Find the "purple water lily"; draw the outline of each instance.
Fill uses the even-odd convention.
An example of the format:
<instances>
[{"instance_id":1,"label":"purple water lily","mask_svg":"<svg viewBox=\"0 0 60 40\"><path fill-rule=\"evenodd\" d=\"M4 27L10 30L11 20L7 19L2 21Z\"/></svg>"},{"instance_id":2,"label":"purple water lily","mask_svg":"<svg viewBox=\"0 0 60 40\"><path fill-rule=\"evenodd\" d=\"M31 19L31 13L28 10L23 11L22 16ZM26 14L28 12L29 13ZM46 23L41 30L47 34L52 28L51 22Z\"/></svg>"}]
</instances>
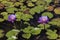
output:
<instances>
[{"instance_id":1,"label":"purple water lily","mask_svg":"<svg viewBox=\"0 0 60 40\"><path fill-rule=\"evenodd\" d=\"M12 14L8 16L8 21L14 22L15 18L16 20L16 15Z\"/></svg>"},{"instance_id":2,"label":"purple water lily","mask_svg":"<svg viewBox=\"0 0 60 40\"><path fill-rule=\"evenodd\" d=\"M49 20L47 16L43 16L39 17L38 23L40 23L44 24L48 22Z\"/></svg>"}]
</instances>

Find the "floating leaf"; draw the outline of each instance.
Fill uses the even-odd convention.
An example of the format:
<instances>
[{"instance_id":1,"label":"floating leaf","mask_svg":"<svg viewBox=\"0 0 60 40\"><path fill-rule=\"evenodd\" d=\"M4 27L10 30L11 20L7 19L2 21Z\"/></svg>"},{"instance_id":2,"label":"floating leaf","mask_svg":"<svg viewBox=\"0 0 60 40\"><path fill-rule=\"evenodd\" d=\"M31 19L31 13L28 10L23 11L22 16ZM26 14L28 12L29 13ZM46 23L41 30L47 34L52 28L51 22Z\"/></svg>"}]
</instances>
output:
<instances>
[{"instance_id":1,"label":"floating leaf","mask_svg":"<svg viewBox=\"0 0 60 40\"><path fill-rule=\"evenodd\" d=\"M57 39L58 35L56 32L57 31L47 30L46 34L49 36L46 36L50 39Z\"/></svg>"},{"instance_id":2,"label":"floating leaf","mask_svg":"<svg viewBox=\"0 0 60 40\"><path fill-rule=\"evenodd\" d=\"M58 7L54 9L54 11L56 14L60 14L60 7Z\"/></svg>"},{"instance_id":3,"label":"floating leaf","mask_svg":"<svg viewBox=\"0 0 60 40\"><path fill-rule=\"evenodd\" d=\"M0 29L0 37L1 39L4 35L3 31L4 33L4 31Z\"/></svg>"},{"instance_id":4,"label":"floating leaf","mask_svg":"<svg viewBox=\"0 0 60 40\"><path fill-rule=\"evenodd\" d=\"M32 15L26 14L25 13L22 17L22 18L24 21L28 21L33 18Z\"/></svg>"},{"instance_id":5,"label":"floating leaf","mask_svg":"<svg viewBox=\"0 0 60 40\"><path fill-rule=\"evenodd\" d=\"M53 14L49 12L45 12L41 15L44 16L48 16L50 18L54 17L53 16Z\"/></svg>"},{"instance_id":6,"label":"floating leaf","mask_svg":"<svg viewBox=\"0 0 60 40\"><path fill-rule=\"evenodd\" d=\"M36 2L38 0L31 0L32 2Z\"/></svg>"},{"instance_id":7,"label":"floating leaf","mask_svg":"<svg viewBox=\"0 0 60 40\"><path fill-rule=\"evenodd\" d=\"M40 6L36 6L34 9L34 10L36 13L40 13L40 12L44 11L45 8L44 7L39 5Z\"/></svg>"},{"instance_id":8,"label":"floating leaf","mask_svg":"<svg viewBox=\"0 0 60 40\"><path fill-rule=\"evenodd\" d=\"M52 20L48 23L54 25L55 25L59 27L60 27L60 18L56 18Z\"/></svg>"},{"instance_id":9,"label":"floating leaf","mask_svg":"<svg viewBox=\"0 0 60 40\"><path fill-rule=\"evenodd\" d=\"M9 2L5 0L5 1L0 2L5 5L7 7L14 7L13 2Z\"/></svg>"},{"instance_id":10,"label":"floating leaf","mask_svg":"<svg viewBox=\"0 0 60 40\"><path fill-rule=\"evenodd\" d=\"M16 40L18 38L15 36L11 36L13 37L10 37L6 40Z\"/></svg>"},{"instance_id":11,"label":"floating leaf","mask_svg":"<svg viewBox=\"0 0 60 40\"><path fill-rule=\"evenodd\" d=\"M8 20L8 15L5 15L4 18L4 20Z\"/></svg>"},{"instance_id":12,"label":"floating leaf","mask_svg":"<svg viewBox=\"0 0 60 40\"><path fill-rule=\"evenodd\" d=\"M14 11L18 11L17 8L13 7L9 7L5 9L7 10L6 11L9 13L14 13Z\"/></svg>"},{"instance_id":13,"label":"floating leaf","mask_svg":"<svg viewBox=\"0 0 60 40\"><path fill-rule=\"evenodd\" d=\"M22 5L22 6L19 7L22 8L18 11L22 11L22 12L26 10L27 8L27 7Z\"/></svg>"},{"instance_id":14,"label":"floating leaf","mask_svg":"<svg viewBox=\"0 0 60 40\"><path fill-rule=\"evenodd\" d=\"M40 29L44 29L44 25L43 24L39 24L38 26Z\"/></svg>"},{"instance_id":15,"label":"floating leaf","mask_svg":"<svg viewBox=\"0 0 60 40\"><path fill-rule=\"evenodd\" d=\"M54 0L54 3L57 4L58 4L60 0Z\"/></svg>"},{"instance_id":16,"label":"floating leaf","mask_svg":"<svg viewBox=\"0 0 60 40\"><path fill-rule=\"evenodd\" d=\"M37 26L41 29L44 29L44 26L46 30L47 29L51 26L49 24L45 24L45 27L44 24L40 24Z\"/></svg>"},{"instance_id":17,"label":"floating leaf","mask_svg":"<svg viewBox=\"0 0 60 40\"><path fill-rule=\"evenodd\" d=\"M4 16L7 15L9 14L6 12L3 12L0 14Z\"/></svg>"},{"instance_id":18,"label":"floating leaf","mask_svg":"<svg viewBox=\"0 0 60 40\"><path fill-rule=\"evenodd\" d=\"M53 11L54 10L54 6L48 6L47 9L47 11Z\"/></svg>"},{"instance_id":19,"label":"floating leaf","mask_svg":"<svg viewBox=\"0 0 60 40\"><path fill-rule=\"evenodd\" d=\"M0 22L3 22L5 20L1 18L0 17Z\"/></svg>"},{"instance_id":20,"label":"floating leaf","mask_svg":"<svg viewBox=\"0 0 60 40\"><path fill-rule=\"evenodd\" d=\"M46 1L48 3L52 2L52 0L43 0Z\"/></svg>"},{"instance_id":21,"label":"floating leaf","mask_svg":"<svg viewBox=\"0 0 60 40\"><path fill-rule=\"evenodd\" d=\"M6 37L11 38L9 37L15 36L21 31L14 29L10 30L12 31L7 32Z\"/></svg>"},{"instance_id":22,"label":"floating leaf","mask_svg":"<svg viewBox=\"0 0 60 40\"><path fill-rule=\"evenodd\" d=\"M31 25L27 22L24 22L24 24Z\"/></svg>"},{"instance_id":23,"label":"floating leaf","mask_svg":"<svg viewBox=\"0 0 60 40\"><path fill-rule=\"evenodd\" d=\"M15 13L17 20L15 21L20 21L22 19L23 13L21 12L17 12Z\"/></svg>"},{"instance_id":24,"label":"floating leaf","mask_svg":"<svg viewBox=\"0 0 60 40\"><path fill-rule=\"evenodd\" d=\"M40 6L44 5L42 6L46 5L46 2L42 0L38 0L37 2L36 0L36 5L42 5Z\"/></svg>"},{"instance_id":25,"label":"floating leaf","mask_svg":"<svg viewBox=\"0 0 60 40\"><path fill-rule=\"evenodd\" d=\"M20 2L24 2L26 0L17 0Z\"/></svg>"},{"instance_id":26,"label":"floating leaf","mask_svg":"<svg viewBox=\"0 0 60 40\"><path fill-rule=\"evenodd\" d=\"M31 33L31 30L34 28L30 26L28 26L28 27L23 29L23 32L26 33Z\"/></svg>"},{"instance_id":27,"label":"floating leaf","mask_svg":"<svg viewBox=\"0 0 60 40\"><path fill-rule=\"evenodd\" d=\"M33 8L31 9L30 9L29 13L30 11L30 14L34 15L35 13L34 8Z\"/></svg>"},{"instance_id":28,"label":"floating leaf","mask_svg":"<svg viewBox=\"0 0 60 40\"><path fill-rule=\"evenodd\" d=\"M22 4L24 3L19 2L15 2L14 6L24 5Z\"/></svg>"},{"instance_id":29,"label":"floating leaf","mask_svg":"<svg viewBox=\"0 0 60 40\"><path fill-rule=\"evenodd\" d=\"M30 14L34 15L35 13L39 13L43 11L44 11L45 8L42 6L39 5L35 7L31 9L30 8L30 12L29 10Z\"/></svg>"},{"instance_id":30,"label":"floating leaf","mask_svg":"<svg viewBox=\"0 0 60 40\"><path fill-rule=\"evenodd\" d=\"M4 8L4 4L0 3L0 9L3 9Z\"/></svg>"},{"instance_id":31,"label":"floating leaf","mask_svg":"<svg viewBox=\"0 0 60 40\"><path fill-rule=\"evenodd\" d=\"M31 3L26 4L30 7L33 7L34 5L34 4L30 2Z\"/></svg>"},{"instance_id":32,"label":"floating leaf","mask_svg":"<svg viewBox=\"0 0 60 40\"><path fill-rule=\"evenodd\" d=\"M22 37L28 39L31 37L31 34L22 34Z\"/></svg>"},{"instance_id":33,"label":"floating leaf","mask_svg":"<svg viewBox=\"0 0 60 40\"><path fill-rule=\"evenodd\" d=\"M45 29L47 29L51 26L49 24L45 24Z\"/></svg>"},{"instance_id":34,"label":"floating leaf","mask_svg":"<svg viewBox=\"0 0 60 40\"><path fill-rule=\"evenodd\" d=\"M40 28L35 28L31 30L31 32L33 35L37 35L40 34L41 30Z\"/></svg>"}]
</instances>

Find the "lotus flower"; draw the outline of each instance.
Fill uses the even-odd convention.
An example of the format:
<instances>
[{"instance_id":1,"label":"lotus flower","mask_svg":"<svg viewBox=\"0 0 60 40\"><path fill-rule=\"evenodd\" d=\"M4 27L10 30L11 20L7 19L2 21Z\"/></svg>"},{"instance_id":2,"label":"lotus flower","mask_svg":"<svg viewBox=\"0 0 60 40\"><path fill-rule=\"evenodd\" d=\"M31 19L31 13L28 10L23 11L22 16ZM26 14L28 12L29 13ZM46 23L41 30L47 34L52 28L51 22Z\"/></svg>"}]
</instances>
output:
<instances>
[{"instance_id":1,"label":"lotus flower","mask_svg":"<svg viewBox=\"0 0 60 40\"><path fill-rule=\"evenodd\" d=\"M38 23L40 23L44 24L48 22L49 20L47 16L43 16L39 17Z\"/></svg>"},{"instance_id":2,"label":"lotus flower","mask_svg":"<svg viewBox=\"0 0 60 40\"><path fill-rule=\"evenodd\" d=\"M14 22L15 18L16 20L16 15L12 14L8 16L8 21Z\"/></svg>"}]
</instances>

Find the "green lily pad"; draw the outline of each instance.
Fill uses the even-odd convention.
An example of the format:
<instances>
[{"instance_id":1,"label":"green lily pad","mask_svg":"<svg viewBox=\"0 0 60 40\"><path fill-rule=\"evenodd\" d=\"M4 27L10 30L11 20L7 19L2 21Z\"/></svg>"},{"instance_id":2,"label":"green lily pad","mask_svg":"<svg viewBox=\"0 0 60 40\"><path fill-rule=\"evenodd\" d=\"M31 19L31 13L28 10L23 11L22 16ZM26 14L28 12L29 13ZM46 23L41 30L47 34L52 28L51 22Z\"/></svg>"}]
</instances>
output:
<instances>
[{"instance_id":1,"label":"green lily pad","mask_svg":"<svg viewBox=\"0 0 60 40\"><path fill-rule=\"evenodd\" d=\"M22 19L23 13L24 12L16 12L15 14L17 19L16 20L16 21L20 21Z\"/></svg>"},{"instance_id":2,"label":"green lily pad","mask_svg":"<svg viewBox=\"0 0 60 40\"><path fill-rule=\"evenodd\" d=\"M24 21L28 21L33 18L33 16L28 14L24 14L22 17L22 18Z\"/></svg>"},{"instance_id":3,"label":"green lily pad","mask_svg":"<svg viewBox=\"0 0 60 40\"><path fill-rule=\"evenodd\" d=\"M44 25L43 24L39 24L38 26L40 29L44 29Z\"/></svg>"},{"instance_id":4,"label":"green lily pad","mask_svg":"<svg viewBox=\"0 0 60 40\"><path fill-rule=\"evenodd\" d=\"M0 29L0 37L1 39L4 35L3 31L4 33L4 31Z\"/></svg>"},{"instance_id":5,"label":"green lily pad","mask_svg":"<svg viewBox=\"0 0 60 40\"><path fill-rule=\"evenodd\" d=\"M32 2L36 2L38 0L31 0Z\"/></svg>"},{"instance_id":6,"label":"green lily pad","mask_svg":"<svg viewBox=\"0 0 60 40\"><path fill-rule=\"evenodd\" d=\"M31 30L34 28L30 26L28 26L28 27L23 29L23 32L26 33L31 33Z\"/></svg>"},{"instance_id":7,"label":"green lily pad","mask_svg":"<svg viewBox=\"0 0 60 40\"><path fill-rule=\"evenodd\" d=\"M46 34L49 36L46 36L50 39L57 39L58 35L56 32L57 31L47 30Z\"/></svg>"},{"instance_id":8,"label":"green lily pad","mask_svg":"<svg viewBox=\"0 0 60 40\"><path fill-rule=\"evenodd\" d=\"M46 1L48 3L52 2L52 0L43 0Z\"/></svg>"},{"instance_id":9,"label":"green lily pad","mask_svg":"<svg viewBox=\"0 0 60 40\"><path fill-rule=\"evenodd\" d=\"M45 29L47 29L51 26L49 24L45 24Z\"/></svg>"},{"instance_id":10,"label":"green lily pad","mask_svg":"<svg viewBox=\"0 0 60 40\"><path fill-rule=\"evenodd\" d=\"M19 6L21 4L19 2L15 2L14 6Z\"/></svg>"},{"instance_id":11,"label":"green lily pad","mask_svg":"<svg viewBox=\"0 0 60 40\"><path fill-rule=\"evenodd\" d=\"M2 3L7 7L14 7L13 2L9 2L5 0L0 3Z\"/></svg>"},{"instance_id":12,"label":"green lily pad","mask_svg":"<svg viewBox=\"0 0 60 40\"><path fill-rule=\"evenodd\" d=\"M30 14L34 15L35 13L39 13L43 11L44 11L45 8L42 6L39 5L35 7L30 9L30 11L29 9Z\"/></svg>"},{"instance_id":13,"label":"green lily pad","mask_svg":"<svg viewBox=\"0 0 60 40\"><path fill-rule=\"evenodd\" d=\"M48 24L43 25L45 24L40 24L37 26L41 29L45 29L43 28L47 29L51 26Z\"/></svg>"},{"instance_id":14,"label":"green lily pad","mask_svg":"<svg viewBox=\"0 0 60 40\"><path fill-rule=\"evenodd\" d=\"M46 2L44 0L38 0L37 2L36 0L36 5L44 5L42 6L46 5Z\"/></svg>"},{"instance_id":15,"label":"green lily pad","mask_svg":"<svg viewBox=\"0 0 60 40\"><path fill-rule=\"evenodd\" d=\"M6 40L16 40L18 38L14 36L11 37L10 37Z\"/></svg>"},{"instance_id":16,"label":"green lily pad","mask_svg":"<svg viewBox=\"0 0 60 40\"><path fill-rule=\"evenodd\" d=\"M0 17L0 22L3 22L5 20L1 18Z\"/></svg>"},{"instance_id":17,"label":"green lily pad","mask_svg":"<svg viewBox=\"0 0 60 40\"><path fill-rule=\"evenodd\" d=\"M9 14L6 12L3 12L0 14L4 16L7 15Z\"/></svg>"},{"instance_id":18,"label":"green lily pad","mask_svg":"<svg viewBox=\"0 0 60 40\"><path fill-rule=\"evenodd\" d=\"M30 14L34 15L35 13L34 8L33 8L29 10Z\"/></svg>"},{"instance_id":19,"label":"green lily pad","mask_svg":"<svg viewBox=\"0 0 60 40\"><path fill-rule=\"evenodd\" d=\"M11 38L9 37L16 36L20 31L21 30L14 29L10 30L12 31L7 32L6 37Z\"/></svg>"},{"instance_id":20,"label":"green lily pad","mask_svg":"<svg viewBox=\"0 0 60 40\"><path fill-rule=\"evenodd\" d=\"M13 7L9 7L5 9L7 10L6 11L9 13L14 13L14 11L18 11L17 8Z\"/></svg>"},{"instance_id":21,"label":"green lily pad","mask_svg":"<svg viewBox=\"0 0 60 40\"><path fill-rule=\"evenodd\" d=\"M35 28L31 30L31 32L33 35L37 35L40 34L41 30L40 28Z\"/></svg>"},{"instance_id":22,"label":"green lily pad","mask_svg":"<svg viewBox=\"0 0 60 40\"><path fill-rule=\"evenodd\" d=\"M8 16L10 15L5 15L4 18L4 20L8 20Z\"/></svg>"},{"instance_id":23,"label":"green lily pad","mask_svg":"<svg viewBox=\"0 0 60 40\"><path fill-rule=\"evenodd\" d=\"M44 16L48 16L50 18L54 17L52 16L54 15L50 12L45 12L41 15Z\"/></svg>"},{"instance_id":24,"label":"green lily pad","mask_svg":"<svg viewBox=\"0 0 60 40\"><path fill-rule=\"evenodd\" d=\"M52 19L49 23L50 24L55 25L59 27L60 27L60 18L54 18L56 19Z\"/></svg>"},{"instance_id":25,"label":"green lily pad","mask_svg":"<svg viewBox=\"0 0 60 40\"><path fill-rule=\"evenodd\" d=\"M60 7L58 7L54 9L54 11L56 14L60 14Z\"/></svg>"},{"instance_id":26,"label":"green lily pad","mask_svg":"<svg viewBox=\"0 0 60 40\"><path fill-rule=\"evenodd\" d=\"M31 7L36 6L31 2L27 4L30 8Z\"/></svg>"},{"instance_id":27,"label":"green lily pad","mask_svg":"<svg viewBox=\"0 0 60 40\"><path fill-rule=\"evenodd\" d=\"M22 34L22 37L28 39L31 37L31 34Z\"/></svg>"}]
</instances>

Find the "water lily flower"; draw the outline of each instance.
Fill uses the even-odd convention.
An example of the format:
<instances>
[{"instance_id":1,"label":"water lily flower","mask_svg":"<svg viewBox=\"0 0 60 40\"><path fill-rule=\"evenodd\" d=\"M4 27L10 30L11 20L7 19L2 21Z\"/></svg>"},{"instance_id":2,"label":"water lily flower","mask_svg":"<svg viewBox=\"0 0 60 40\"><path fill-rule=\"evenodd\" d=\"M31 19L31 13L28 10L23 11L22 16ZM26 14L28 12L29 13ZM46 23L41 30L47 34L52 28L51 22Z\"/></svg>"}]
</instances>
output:
<instances>
[{"instance_id":1,"label":"water lily flower","mask_svg":"<svg viewBox=\"0 0 60 40\"><path fill-rule=\"evenodd\" d=\"M16 15L12 14L8 16L8 21L14 22L15 18L16 20Z\"/></svg>"},{"instance_id":2,"label":"water lily flower","mask_svg":"<svg viewBox=\"0 0 60 40\"><path fill-rule=\"evenodd\" d=\"M49 20L47 16L43 16L39 17L38 23L40 23L44 24L48 22Z\"/></svg>"}]
</instances>

